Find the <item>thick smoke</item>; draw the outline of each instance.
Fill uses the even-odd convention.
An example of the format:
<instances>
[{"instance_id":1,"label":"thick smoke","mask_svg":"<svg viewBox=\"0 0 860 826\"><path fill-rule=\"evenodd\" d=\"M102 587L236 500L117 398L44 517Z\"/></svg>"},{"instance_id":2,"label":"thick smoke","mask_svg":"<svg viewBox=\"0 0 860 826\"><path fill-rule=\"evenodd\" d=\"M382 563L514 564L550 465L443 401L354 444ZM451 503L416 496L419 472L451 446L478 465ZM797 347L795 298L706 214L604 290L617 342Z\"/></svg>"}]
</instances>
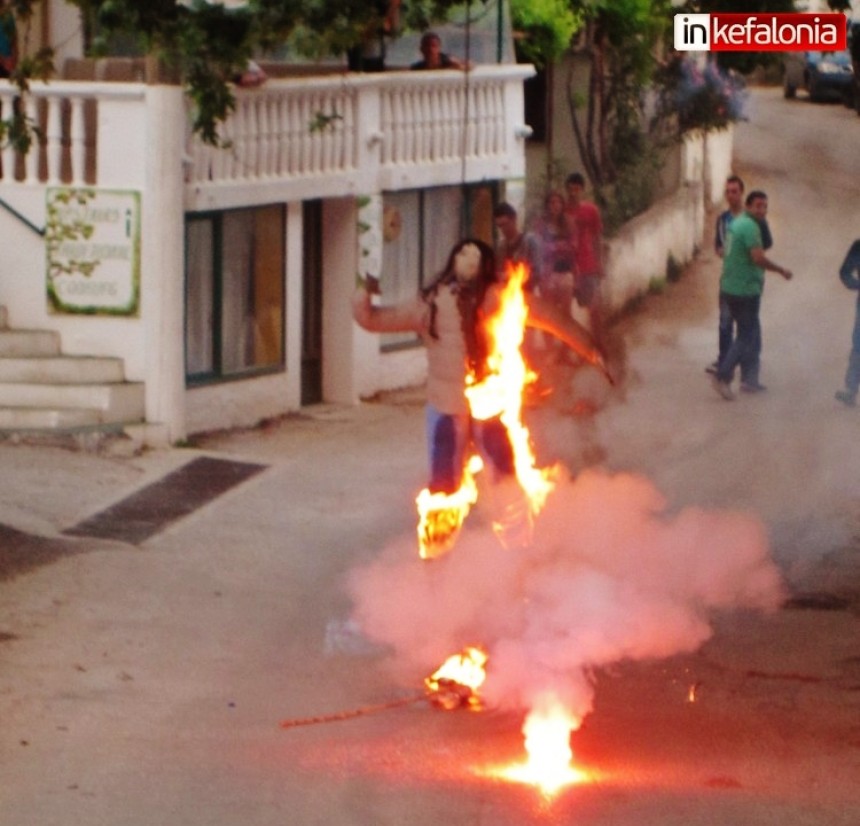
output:
<instances>
[{"instance_id":1,"label":"thick smoke","mask_svg":"<svg viewBox=\"0 0 860 826\"><path fill-rule=\"evenodd\" d=\"M550 692L581 718L590 711L593 692L591 676L595 668L619 661L659 658L694 650L712 635L709 616L715 610L737 608L776 609L783 596L779 573L769 558L765 530L752 515L688 508L671 515L661 494L644 477L590 470L560 483L536 522L533 541L526 550L504 550L482 518L480 501L452 553L431 563L419 560L413 538L393 542L373 564L353 572L350 582L355 620L367 638L392 648L391 664L399 680L416 686L448 657L468 645L482 645L490 656L482 695L493 708L530 709Z\"/></svg>"}]
</instances>

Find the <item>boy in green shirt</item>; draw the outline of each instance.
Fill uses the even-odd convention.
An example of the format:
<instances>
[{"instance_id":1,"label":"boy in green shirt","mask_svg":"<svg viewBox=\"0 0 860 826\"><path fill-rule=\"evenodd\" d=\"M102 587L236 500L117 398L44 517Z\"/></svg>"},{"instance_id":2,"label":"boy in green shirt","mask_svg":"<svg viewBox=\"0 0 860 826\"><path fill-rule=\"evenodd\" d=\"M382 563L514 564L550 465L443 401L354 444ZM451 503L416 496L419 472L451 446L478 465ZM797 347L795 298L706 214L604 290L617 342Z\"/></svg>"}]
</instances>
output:
<instances>
[{"instance_id":1,"label":"boy in green shirt","mask_svg":"<svg viewBox=\"0 0 860 826\"><path fill-rule=\"evenodd\" d=\"M721 301L725 300L737 329L737 336L720 363L716 373L712 378L713 387L726 400L734 399L734 394L730 386L737 366L741 366L741 390L745 392L759 392L765 389L759 382L760 301L766 270L777 272L788 281L792 276L791 271L769 260L764 251L760 223L767 215L767 197L764 192L756 190L747 195L745 212L733 220L729 225L720 284Z\"/></svg>"}]
</instances>

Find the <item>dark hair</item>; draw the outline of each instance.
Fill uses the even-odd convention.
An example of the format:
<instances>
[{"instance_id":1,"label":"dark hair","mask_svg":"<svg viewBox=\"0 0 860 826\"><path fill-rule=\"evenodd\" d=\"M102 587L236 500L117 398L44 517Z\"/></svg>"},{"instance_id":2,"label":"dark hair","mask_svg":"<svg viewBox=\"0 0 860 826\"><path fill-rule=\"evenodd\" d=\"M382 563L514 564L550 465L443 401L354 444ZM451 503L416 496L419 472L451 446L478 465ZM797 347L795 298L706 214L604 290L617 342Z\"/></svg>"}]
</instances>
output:
<instances>
[{"instance_id":1,"label":"dark hair","mask_svg":"<svg viewBox=\"0 0 860 826\"><path fill-rule=\"evenodd\" d=\"M745 200L745 204L748 208L756 200L763 199L767 200L767 196L764 191L756 190L752 190L747 196Z\"/></svg>"},{"instance_id":2,"label":"dark hair","mask_svg":"<svg viewBox=\"0 0 860 826\"><path fill-rule=\"evenodd\" d=\"M423 50L433 39L441 43L441 38L436 32L432 31L426 31L422 36L420 42L420 50Z\"/></svg>"},{"instance_id":3,"label":"dark hair","mask_svg":"<svg viewBox=\"0 0 860 826\"><path fill-rule=\"evenodd\" d=\"M483 378L487 368L486 362L488 343L481 325L482 305L487 292L491 285L498 281L494 250L486 242L475 238L465 238L454 245L449 255L445 268L433 282L421 292L425 299L431 299L442 285L448 284L455 280L454 263L457 254L466 246L471 244L477 247L481 257L479 270L475 278L468 282L460 285L457 291L457 304L461 320L461 328L465 342L469 366L479 380ZM430 312L429 335L437 340L436 320L437 310L436 303L430 300Z\"/></svg>"},{"instance_id":4,"label":"dark hair","mask_svg":"<svg viewBox=\"0 0 860 826\"><path fill-rule=\"evenodd\" d=\"M510 203L504 202L500 202L495 208L493 212L493 218L506 217L516 220L517 216L517 211Z\"/></svg>"},{"instance_id":5,"label":"dark hair","mask_svg":"<svg viewBox=\"0 0 860 826\"><path fill-rule=\"evenodd\" d=\"M570 227L565 212L566 204L566 200L563 194L557 190L549 190L544 197L542 215L540 221L540 226L545 227L551 224L556 230L564 235L570 235ZM559 216L552 218L548 215L549 204L552 198L560 199L562 206L562 211Z\"/></svg>"},{"instance_id":6,"label":"dark hair","mask_svg":"<svg viewBox=\"0 0 860 826\"><path fill-rule=\"evenodd\" d=\"M740 176L733 174L728 177L725 184L733 183L737 183L739 186L742 193L745 188L744 183Z\"/></svg>"},{"instance_id":7,"label":"dark hair","mask_svg":"<svg viewBox=\"0 0 860 826\"><path fill-rule=\"evenodd\" d=\"M568 175L565 182L566 186L574 184L580 185L584 187L586 183L583 175L579 172L575 172Z\"/></svg>"}]
</instances>

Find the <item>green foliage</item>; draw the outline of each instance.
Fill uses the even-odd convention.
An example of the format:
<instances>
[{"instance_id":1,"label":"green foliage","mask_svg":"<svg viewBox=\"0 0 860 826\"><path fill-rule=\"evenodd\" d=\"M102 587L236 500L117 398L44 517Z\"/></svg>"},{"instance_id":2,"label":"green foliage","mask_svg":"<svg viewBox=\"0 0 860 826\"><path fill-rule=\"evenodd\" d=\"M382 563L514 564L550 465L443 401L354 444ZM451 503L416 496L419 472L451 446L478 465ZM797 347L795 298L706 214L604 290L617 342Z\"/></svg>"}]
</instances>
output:
<instances>
[{"instance_id":1,"label":"green foliage","mask_svg":"<svg viewBox=\"0 0 860 826\"><path fill-rule=\"evenodd\" d=\"M510 10L513 28L515 32L518 56L525 61L541 67L558 59L568 47L572 38L583 25L583 16L581 11L575 8L569 0L510 0Z\"/></svg>"},{"instance_id":2,"label":"green foliage","mask_svg":"<svg viewBox=\"0 0 860 826\"><path fill-rule=\"evenodd\" d=\"M66 189L52 192L47 204L46 230L45 236L49 265L48 279L50 287L54 279L61 275L77 273L86 277L90 277L100 262L71 259L65 264L60 263L62 256L59 254L64 244L78 242L91 238L95 230L95 226L79 216L85 215L86 205L96 196L93 190L76 190Z\"/></svg>"},{"instance_id":3,"label":"green foliage","mask_svg":"<svg viewBox=\"0 0 860 826\"><path fill-rule=\"evenodd\" d=\"M665 277L652 276L649 280L647 292L650 295L660 295L665 292L667 284Z\"/></svg>"},{"instance_id":4,"label":"green foliage","mask_svg":"<svg viewBox=\"0 0 860 826\"><path fill-rule=\"evenodd\" d=\"M573 83L568 82L568 102L574 132L585 171L595 189L597 197L610 211L626 218L637 211L641 202L653 188L653 162L649 155L652 150L645 126L644 103L656 63L654 55L669 29L671 20L669 0L581 0L576 4L586 20L585 53L589 59L588 96L582 102Z\"/></svg>"},{"instance_id":5,"label":"green foliage","mask_svg":"<svg viewBox=\"0 0 860 826\"><path fill-rule=\"evenodd\" d=\"M616 179L611 185L600 188L595 194L603 208L606 231L609 236L632 218L648 209L653 202L662 163L658 150L651 143L643 142L643 147L631 155L627 162L620 167Z\"/></svg>"},{"instance_id":6,"label":"green foliage","mask_svg":"<svg viewBox=\"0 0 860 826\"><path fill-rule=\"evenodd\" d=\"M309 131L313 133L316 132L323 132L330 127L336 122L344 119L342 115L333 110L331 113L318 112L314 113L309 126Z\"/></svg>"},{"instance_id":7,"label":"green foliage","mask_svg":"<svg viewBox=\"0 0 860 826\"><path fill-rule=\"evenodd\" d=\"M675 118L678 134L697 129L706 131L724 129L730 124L743 118L746 93L737 76L724 73L715 62L708 62L703 68L687 56L677 53L660 71L656 77L659 96L656 121Z\"/></svg>"},{"instance_id":8,"label":"green foliage","mask_svg":"<svg viewBox=\"0 0 860 826\"><path fill-rule=\"evenodd\" d=\"M343 54L363 41L368 31L380 30L386 11L386 4L370 0L248 0L243 6L227 8L220 3L200 0L67 0L82 9L86 31L90 32L90 54L109 54L113 44L120 40L132 43L140 52L157 57L170 72L184 83L195 106L193 127L206 142L219 144L218 125L236 105L231 81L243 72L249 59L280 46L288 40L305 55ZM434 0L422 6L439 13L456 5L452 0ZM331 123L314 121L314 128L324 128ZM15 0L29 6L39 0Z\"/></svg>"}]
</instances>

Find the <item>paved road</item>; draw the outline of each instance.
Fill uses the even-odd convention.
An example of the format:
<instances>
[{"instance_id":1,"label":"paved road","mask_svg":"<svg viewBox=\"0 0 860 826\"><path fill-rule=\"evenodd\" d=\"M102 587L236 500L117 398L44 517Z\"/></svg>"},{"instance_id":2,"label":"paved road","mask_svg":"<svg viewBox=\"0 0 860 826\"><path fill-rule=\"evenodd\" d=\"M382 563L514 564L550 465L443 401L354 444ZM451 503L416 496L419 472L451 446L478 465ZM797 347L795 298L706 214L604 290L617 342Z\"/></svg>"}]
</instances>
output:
<instances>
[{"instance_id":1,"label":"paved road","mask_svg":"<svg viewBox=\"0 0 860 826\"><path fill-rule=\"evenodd\" d=\"M846 108L782 101L778 89L754 93L750 121L737 129L738 168L749 184L770 193L776 259L796 270L796 281L768 283L763 311L766 395L725 403L708 386L703 368L713 358L716 341L716 262L707 249L686 277L622 326L629 356L629 382L612 396L586 375L531 417L541 456L563 459L592 498L567 493L553 513L546 548L564 550L520 566L516 555L488 555L481 511L450 565L425 568L412 557L412 497L423 481L422 395L413 391L355 409L321 407L261 430L211 437L192 450L173 450L122 459L3 444L2 540L23 549L31 536L41 565L0 570L0 662L0 823L75 826L361 825L494 824L855 826L860 805L860 578L857 506L860 414L837 406L832 397L842 378L853 315L852 299L835 277L846 244L860 232L854 185L859 160L846 149L860 124ZM572 740L578 761L593 778L548 802L532 789L484 776L476 769L522 757L523 686L550 667L572 680L588 644L598 663L593 690L578 686L594 708ZM201 454L267 465L266 469L138 545L62 533L170 473ZM533 663L496 673L495 704L485 713L441 712L413 699L422 663L478 616L496 641L495 662L505 662L555 619L583 633L542 650ZM698 612L704 597L725 605L756 601L753 574L765 572L772 558L786 586L786 606L768 615L745 607ZM279 722L400 702L402 706L345 720L282 730ZM392 658L344 626L360 604L363 618L399 652ZM596 418L559 414L576 393L602 406ZM701 646L691 644L707 619L715 635ZM347 592L358 571L365 585ZM499 689L499 674L515 675Z\"/></svg>"}]
</instances>

